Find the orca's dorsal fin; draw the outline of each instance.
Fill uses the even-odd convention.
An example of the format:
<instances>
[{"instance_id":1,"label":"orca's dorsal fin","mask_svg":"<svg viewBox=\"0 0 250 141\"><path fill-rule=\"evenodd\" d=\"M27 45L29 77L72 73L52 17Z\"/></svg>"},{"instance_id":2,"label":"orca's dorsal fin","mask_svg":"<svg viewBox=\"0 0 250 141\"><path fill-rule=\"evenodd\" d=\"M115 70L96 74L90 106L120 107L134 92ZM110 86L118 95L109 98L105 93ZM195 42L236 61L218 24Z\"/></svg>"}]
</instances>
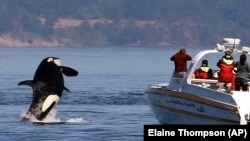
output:
<instances>
[{"instance_id":1,"label":"orca's dorsal fin","mask_svg":"<svg viewBox=\"0 0 250 141\"><path fill-rule=\"evenodd\" d=\"M77 71L74 69L69 67L63 66L61 66L62 73L67 76L77 76L78 75L78 71Z\"/></svg>"}]
</instances>

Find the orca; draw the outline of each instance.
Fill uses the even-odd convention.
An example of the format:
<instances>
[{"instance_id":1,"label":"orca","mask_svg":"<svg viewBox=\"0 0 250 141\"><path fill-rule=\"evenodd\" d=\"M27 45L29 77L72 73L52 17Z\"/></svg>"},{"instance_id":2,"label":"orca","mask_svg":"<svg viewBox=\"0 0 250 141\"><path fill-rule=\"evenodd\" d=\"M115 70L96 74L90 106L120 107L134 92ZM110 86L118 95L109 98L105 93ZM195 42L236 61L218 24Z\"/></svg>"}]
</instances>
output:
<instances>
[{"instance_id":1,"label":"orca","mask_svg":"<svg viewBox=\"0 0 250 141\"><path fill-rule=\"evenodd\" d=\"M72 68L65 66L61 66L61 60L57 57L47 57L42 60L36 71L34 75L33 80L25 80L18 83L19 87L21 85L26 85L31 87L33 91L33 97L32 102L27 112L28 115L33 116L38 120L41 121L47 117L51 110L55 108L59 101L62 95L63 91L63 90L70 91L69 89L64 86L64 79L63 75L71 77L77 76L79 72ZM25 117L21 120L29 120L29 119Z\"/></svg>"}]
</instances>

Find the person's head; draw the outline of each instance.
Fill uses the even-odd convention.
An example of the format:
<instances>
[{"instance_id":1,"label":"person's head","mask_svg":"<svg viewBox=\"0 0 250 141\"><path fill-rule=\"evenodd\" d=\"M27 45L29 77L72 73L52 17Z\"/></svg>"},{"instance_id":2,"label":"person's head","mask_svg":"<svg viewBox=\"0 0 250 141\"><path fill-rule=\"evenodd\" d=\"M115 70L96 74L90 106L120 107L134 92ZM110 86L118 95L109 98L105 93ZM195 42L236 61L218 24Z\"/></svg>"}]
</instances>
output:
<instances>
[{"instance_id":1,"label":"person's head","mask_svg":"<svg viewBox=\"0 0 250 141\"><path fill-rule=\"evenodd\" d=\"M232 65L234 62L234 60L232 56L228 55L224 55L222 58L222 62L223 64Z\"/></svg>"},{"instance_id":2,"label":"person's head","mask_svg":"<svg viewBox=\"0 0 250 141\"><path fill-rule=\"evenodd\" d=\"M229 60L233 60L232 54L232 50L230 49L226 49L225 51L224 49L225 56L224 54L223 59Z\"/></svg>"},{"instance_id":3,"label":"person's head","mask_svg":"<svg viewBox=\"0 0 250 141\"><path fill-rule=\"evenodd\" d=\"M230 56L232 55L232 50L231 49L226 49L224 52L226 57L227 55Z\"/></svg>"},{"instance_id":4,"label":"person's head","mask_svg":"<svg viewBox=\"0 0 250 141\"><path fill-rule=\"evenodd\" d=\"M208 60L202 60L201 68L202 67L208 67Z\"/></svg>"},{"instance_id":5,"label":"person's head","mask_svg":"<svg viewBox=\"0 0 250 141\"><path fill-rule=\"evenodd\" d=\"M181 47L179 51L179 53L186 54L186 49L183 47Z\"/></svg>"},{"instance_id":6,"label":"person's head","mask_svg":"<svg viewBox=\"0 0 250 141\"><path fill-rule=\"evenodd\" d=\"M247 58L246 54L241 54L240 57L240 64L243 65L244 65Z\"/></svg>"}]
</instances>

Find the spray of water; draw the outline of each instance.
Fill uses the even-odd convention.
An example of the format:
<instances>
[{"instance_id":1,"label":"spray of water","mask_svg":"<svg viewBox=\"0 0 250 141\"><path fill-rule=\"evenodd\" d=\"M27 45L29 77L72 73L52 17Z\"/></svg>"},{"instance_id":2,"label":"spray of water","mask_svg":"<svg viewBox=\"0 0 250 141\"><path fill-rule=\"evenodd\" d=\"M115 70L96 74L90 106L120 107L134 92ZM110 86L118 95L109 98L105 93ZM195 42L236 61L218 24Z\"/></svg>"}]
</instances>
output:
<instances>
[{"instance_id":1,"label":"spray of water","mask_svg":"<svg viewBox=\"0 0 250 141\"><path fill-rule=\"evenodd\" d=\"M65 122L68 123L81 123L86 122L88 121L83 118L74 117L76 118L70 118L66 120L61 120L60 118L56 117L57 112L56 109L53 109L47 116L46 118L41 121L37 120L36 117L27 113L27 110L23 110L20 115L20 116L22 120L22 121L37 122L55 123Z\"/></svg>"}]
</instances>

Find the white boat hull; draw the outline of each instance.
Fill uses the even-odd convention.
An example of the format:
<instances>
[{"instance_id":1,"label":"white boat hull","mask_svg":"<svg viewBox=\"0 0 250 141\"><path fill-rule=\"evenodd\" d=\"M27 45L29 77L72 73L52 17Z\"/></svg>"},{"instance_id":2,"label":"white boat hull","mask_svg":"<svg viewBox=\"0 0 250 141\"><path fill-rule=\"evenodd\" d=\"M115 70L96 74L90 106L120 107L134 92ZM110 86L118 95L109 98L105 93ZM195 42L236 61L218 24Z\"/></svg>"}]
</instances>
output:
<instances>
[{"instance_id":1,"label":"white boat hull","mask_svg":"<svg viewBox=\"0 0 250 141\"><path fill-rule=\"evenodd\" d=\"M147 99L150 106L157 120L162 124L240 124L240 117L238 111L237 113L237 108L233 107L225 108L222 104L220 107L218 102L218 106L216 106L209 104L210 100L204 99L203 102L184 98L182 97L175 96L161 93L150 93L150 88L149 90L146 94ZM178 95L178 91L173 93ZM180 96L182 94L180 93L179 93Z\"/></svg>"}]
</instances>

